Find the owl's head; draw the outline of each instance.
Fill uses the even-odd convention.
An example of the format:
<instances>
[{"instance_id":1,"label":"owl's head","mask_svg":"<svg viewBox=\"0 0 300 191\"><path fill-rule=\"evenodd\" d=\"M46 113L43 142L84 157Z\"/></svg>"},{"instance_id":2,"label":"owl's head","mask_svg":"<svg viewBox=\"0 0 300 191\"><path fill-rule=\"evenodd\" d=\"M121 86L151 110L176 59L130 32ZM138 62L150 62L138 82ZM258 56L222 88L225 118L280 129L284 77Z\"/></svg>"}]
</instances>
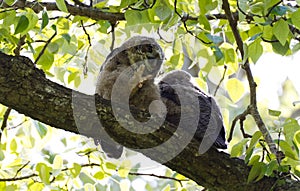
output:
<instances>
[{"instance_id":1,"label":"owl's head","mask_svg":"<svg viewBox=\"0 0 300 191\"><path fill-rule=\"evenodd\" d=\"M190 85L191 83L192 78L190 74L188 72L181 70L174 70L170 72L161 79L161 83L164 82L164 83L173 84Z\"/></svg>"},{"instance_id":2,"label":"owl's head","mask_svg":"<svg viewBox=\"0 0 300 191\"><path fill-rule=\"evenodd\" d=\"M113 71L122 71L126 67L130 67L133 69L137 69L140 65L145 65L144 75L153 75L153 79L160 69L164 58L163 52L161 48L156 41L152 38L147 37L143 36L136 36L131 38L125 42L119 47L115 49L110 53L102 67L106 70Z\"/></svg>"}]
</instances>

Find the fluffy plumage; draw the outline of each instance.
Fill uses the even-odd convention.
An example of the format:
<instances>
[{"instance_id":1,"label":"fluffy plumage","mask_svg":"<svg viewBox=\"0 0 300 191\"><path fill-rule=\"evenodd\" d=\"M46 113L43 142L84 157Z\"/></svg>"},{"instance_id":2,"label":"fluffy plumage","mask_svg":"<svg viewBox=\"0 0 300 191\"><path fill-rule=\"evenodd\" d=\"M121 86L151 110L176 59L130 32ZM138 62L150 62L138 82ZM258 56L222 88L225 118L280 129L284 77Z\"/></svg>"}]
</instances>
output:
<instances>
[{"instance_id":1,"label":"fluffy plumage","mask_svg":"<svg viewBox=\"0 0 300 191\"><path fill-rule=\"evenodd\" d=\"M190 117L193 117L193 113L198 113L195 109L200 109L200 116L196 131L194 136L197 140L201 141L205 139L206 143L205 144L209 146L213 144L215 147L224 149L228 147L225 142L225 132L222 117L219 109L214 99L206 94L197 87L191 82L191 75L181 70L176 70L167 74L159 83L160 92L162 101L165 103L168 112L166 120L176 125L178 125L181 118L181 108L186 107L191 108L190 113L191 111ZM178 94L182 93L184 99L188 99L192 100L191 97L197 97L199 103L195 103L192 103L187 106L182 106ZM199 104L199 108L195 106ZM176 92L175 89L179 91L180 92Z\"/></svg>"},{"instance_id":2,"label":"fluffy plumage","mask_svg":"<svg viewBox=\"0 0 300 191\"><path fill-rule=\"evenodd\" d=\"M127 72L128 82L125 86L117 87L120 89L124 88L124 91L132 90L129 97L129 105L133 106L141 110L148 111L149 106L152 101L160 99L160 96L158 88L154 83L154 79L161 67L164 56L163 52L161 48L154 39L142 36L136 36L131 38L120 46L112 51L107 57L100 70L96 86L96 93L103 97L105 99L111 100L112 90L118 78L120 77L121 73ZM122 146L113 142L102 142L100 144L109 157L118 158L121 156L123 150Z\"/></svg>"}]
</instances>

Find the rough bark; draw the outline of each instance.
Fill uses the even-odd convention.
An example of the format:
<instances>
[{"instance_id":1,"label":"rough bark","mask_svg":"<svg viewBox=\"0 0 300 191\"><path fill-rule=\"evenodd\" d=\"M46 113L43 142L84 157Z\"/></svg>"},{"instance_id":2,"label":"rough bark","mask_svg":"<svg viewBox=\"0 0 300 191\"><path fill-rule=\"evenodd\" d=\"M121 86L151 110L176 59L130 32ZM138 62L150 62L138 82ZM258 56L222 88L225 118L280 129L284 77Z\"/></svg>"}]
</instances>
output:
<instances>
[{"instance_id":1,"label":"rough bark","mask_svg":"<svg viewBox=\"0 0 300 191\"><path fill-rule=\"evenodd\" d=\"M47 79L42 71L36 68L32 62L27 58L19 56L10 56L0 52L0 103L14 109L19 112L39 121L57 128L95 138L107 139L109 137L103 135L105 130L112 138L130 148L147 148L160 144L172 136L175 127L165 122L160 129L145 135L134 134L121 127L115 119L109 102L98 97L83 94L67 88L51 81ZM275 178L264 177L263 179L257 182L247 183L247 178L250 168L245 164L243 160L235 158L230 158L228 154L212 149L200 156L196 154L199 143L193 139L184 150L174 158L164 164L173 170L178 172L193 180L199 184L211 190L271 190L300 190L300 184L292 180L288 177L282 178L280 182ZM141 152L145 155L158 162L163 162L164 152L171 152L169 147L166 151L156 152ZM133 110L135 118L142 119L149 119L149 114ZM99 127L99 118L104 128ZM174 149L176 149L176 143L174 143ZM94 103L96 99L96 106Z\"/></svg>"}]
</instances>

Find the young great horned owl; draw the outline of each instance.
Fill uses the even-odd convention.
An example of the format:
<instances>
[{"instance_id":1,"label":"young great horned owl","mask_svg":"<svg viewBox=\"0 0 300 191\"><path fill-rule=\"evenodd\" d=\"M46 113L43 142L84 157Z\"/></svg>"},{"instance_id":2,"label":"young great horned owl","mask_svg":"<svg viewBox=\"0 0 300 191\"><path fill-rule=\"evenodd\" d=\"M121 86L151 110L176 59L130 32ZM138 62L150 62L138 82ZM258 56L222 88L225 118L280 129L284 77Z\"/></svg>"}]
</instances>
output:
<instances>
[{"instance_id":1,"label":"young great horned owl","mask_svg":"<svg viewBox=\"0 0 300 191\"><path fill-rule=\"evenodd\" d=\"M154 83L154 79L159 71L161 67L164 57L163 51L154 39L142 36L136 36L131 38L119 47L114 49L107 57L100 69L96 86L96 93L108 100L112 100L112 91L116 82L120 75L125 73L128 78L128 82L124 85L115 88L122 89L123 87L125 91L130 91L129 101L129 105L133 106L141 110L148 111L149 106L152 101L161 99L158 88ZM103 142L100 142L102 149L106 152L109 157L118 158L122 155L123 147L113 142L109 143L101 141Z\"/></svg>"},{"instance_id":2,"label":"young great horned owl","mask_svg":"<svg viewBox=\"0 0 300 191\"><path fill-rule=\"evenodd\" d=\"M190 109L191 114L188 114L191 118L194 113L200 114L199 120L196 131L194 137L201 142L203 140L207 142L203 144L208 146L209 148L213 143L215 147L223 149L227 148L225 141L225 130L223 124L222 116L218 107L214 99L207 95L194 85L191 81L191 75L184 71L180 70L176 70L166 74L159 83L160 92L162 101L165 103L167 110L167 115L166 120L178 126L179 122L181 118L181 110L185 107L191 108ZM199 107L195 107L196 104L191 103L187 106L181 105L182 100L181 101L179 96L180 92L182 95L181 99L193 100L192 97L197 98ZM200 109L200 113L194 110L195 108Z\"/></svg>"}]
</instances>

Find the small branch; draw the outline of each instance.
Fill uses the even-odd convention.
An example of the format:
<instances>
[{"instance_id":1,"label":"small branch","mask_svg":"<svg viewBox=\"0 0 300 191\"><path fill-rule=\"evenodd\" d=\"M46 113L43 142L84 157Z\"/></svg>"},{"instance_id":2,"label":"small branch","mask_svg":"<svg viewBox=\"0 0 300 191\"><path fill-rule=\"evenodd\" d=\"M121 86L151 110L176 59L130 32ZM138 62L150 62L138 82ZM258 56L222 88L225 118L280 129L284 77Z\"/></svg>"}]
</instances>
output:
<instances>
[{"instance_id":1,"label":"small branch","mask_svg":"<svg viewBox=\"0 0 300 191\"><path fill-rule=\"evenodd\" d=\"M89 50L92 45L91 43L91 39L90 36L86 30L85 26L84 25L82 19L81 21L81 25L87 37L89 45L87 49L87 51L85 57L85 61L83 65L83 74L86 75L87 75L88 69L87 65L88 57Z\"/></svg>"},{"instance_id":2,"label":"small branch","mask_svg":"<svg viewBox=\"0 0 300 191\"><path fill-rule=\"evenodd\" d=\"M111 31L110 32L112 36L112 42L110 48L111 52L114 48L115 40L115 28L117 24L118 23L110 23L111 25Z\"/></svg>"},{"instance_id":3,"label":"small branch","mask_svg":"<svg viewBox=\"0 0 300 191\"><path fill-rule=\"evenodd\" d=\"M158 178L163 179L168 179L176 181L180 183L181 187L183 186L182 183L184 181L189 181L189 179L179 179L171 177L165 176L155 175L155 174L139 173L129 172L130 175L139 176L149 176Z\"/></svg>"},{"instance_id":4,"label":"small branch","mask_svg":"<svg viewBox=\"0 0 300 191\"><path fill-rule=\"evenodd\" d=\"M226 71L227 71L227 67L228 66L224 65L224 71L222 77L219 82L217 86L213 95L216 96L218 90L225 77Z\"/></svg>"},{"instance_id":5,"label":"small branch","mask_svg":"<svg viewBox=\"0 0 300 191\"><path fill-rule=\"evenodd\" d=\"M23 165L20 169L18 169L14 177L15 179L20 171L21 173L21 170L25 168L30 162L29 160L28 162Z\"/></svg>"},{"instance_id":6,"label":"small branch","mask_svg":"<svg viewBox=\"0 0 300 191\"><path fill-rule=\"evenodd\" d=\"M22 47L25 43L25 41L26 35L23 35L18 42L17 46L13 51L16 56L19 56L20 54L20 50L21 52Z\"/></svg>"},{"instance_id":7,"label":"small branch","mask_svg":"<svg viewBox=\"0 0 300 191\"><path fill-rule=\"evenodd\" d=\"M270 17L269 16L274 8L283 2L281 1L283 0L280 0L271 7L266 15L266 17Z\"/></svg>"},{"instance_id":8,"label":"small branch","mask_svg":"<svg viewBox=\"0 0 300 191\"><path fill-rule=\"evenodd\" d=\"M175 0L174 3L174 10L176 14L180 17L181 21L182 22L187 33L191 34L193 36L199 40L204 44L212 44L212 42L207 42L200 38L187 28L186 22L189 18L189 15L185 13L184 15L183 13L183 17L177 10L177 0Z\"/></svg>"},{"instance_id":9,"label":"small branch","mask_svg":"<svg viewBox=\"0 0 300 191\"><path fill-rule=\"evenodd\" d=\"M3 119L3 121L1 127L1 133L7 126L7 122L9 115L11 111L11 108L7 108L7 109L4 114Z\"/></svg>"},{"instance_id":10,"label":"small branch","mask_svg":"<svg viewBox=\"0 0 300 191\"><path fill-rule=\"evenodd\" d=\"M270 40L266 39L263 37L260 38L265 42L272 43L279 42L279 40Z\"/></svg>"},{"instance_id":11,"label":"small branch","mask_svg":"<svg viewBox=\"0 0 300 191\"><path fill-rule=\"evenodd\" d=\"M57 32L55 29L55 32L50 38L47 42L46 40L46 43L41 51L36 59L34 63L36 65L39 60L44 53L47 47L55 36L56 36Z\"/></svg>"},{"instance_id":12,"label":"small branch","mask_svg":"<svg viewBox=\"0 0 300 191\"><path fill-rule=\"evenodd\" d=\"M244 55L243 42L239 33L239 31L237 28L237 22L232 15L229 4L228 0L222 0L223 4L222 7L225 12L226 16L227 14L228 21L233 33L242 59L243 60L245 59L245 62L242 67L246 71L246 75L248 80L250 91L250 104L247 109L247 113L251 112L250 113L254 119L259 129L262 133L265 140L269 147L271 152L276 155L278 150L277 151L276 146L273 140L260 115L257 107L256 92L256 86L257 86L255 82L250 68L248 58L244 59Z\"/></svg>"},{"instance_id":13,"label":"small branch","mask_svg":"<svg viewBox=\"0 0 300 191\"><path fill-rule=\"evenodd\" d=\"M228 139L228 143L229 142L232 140L233 134L234 129L236 124L239 119L241 128L243 128L243 122L246 118L246 116L250 114L250 111L249 106L244 112L236 116L233 121L231 127ZM244 133L243 130L242 133Z\"/></svg>"}]
</instances>

